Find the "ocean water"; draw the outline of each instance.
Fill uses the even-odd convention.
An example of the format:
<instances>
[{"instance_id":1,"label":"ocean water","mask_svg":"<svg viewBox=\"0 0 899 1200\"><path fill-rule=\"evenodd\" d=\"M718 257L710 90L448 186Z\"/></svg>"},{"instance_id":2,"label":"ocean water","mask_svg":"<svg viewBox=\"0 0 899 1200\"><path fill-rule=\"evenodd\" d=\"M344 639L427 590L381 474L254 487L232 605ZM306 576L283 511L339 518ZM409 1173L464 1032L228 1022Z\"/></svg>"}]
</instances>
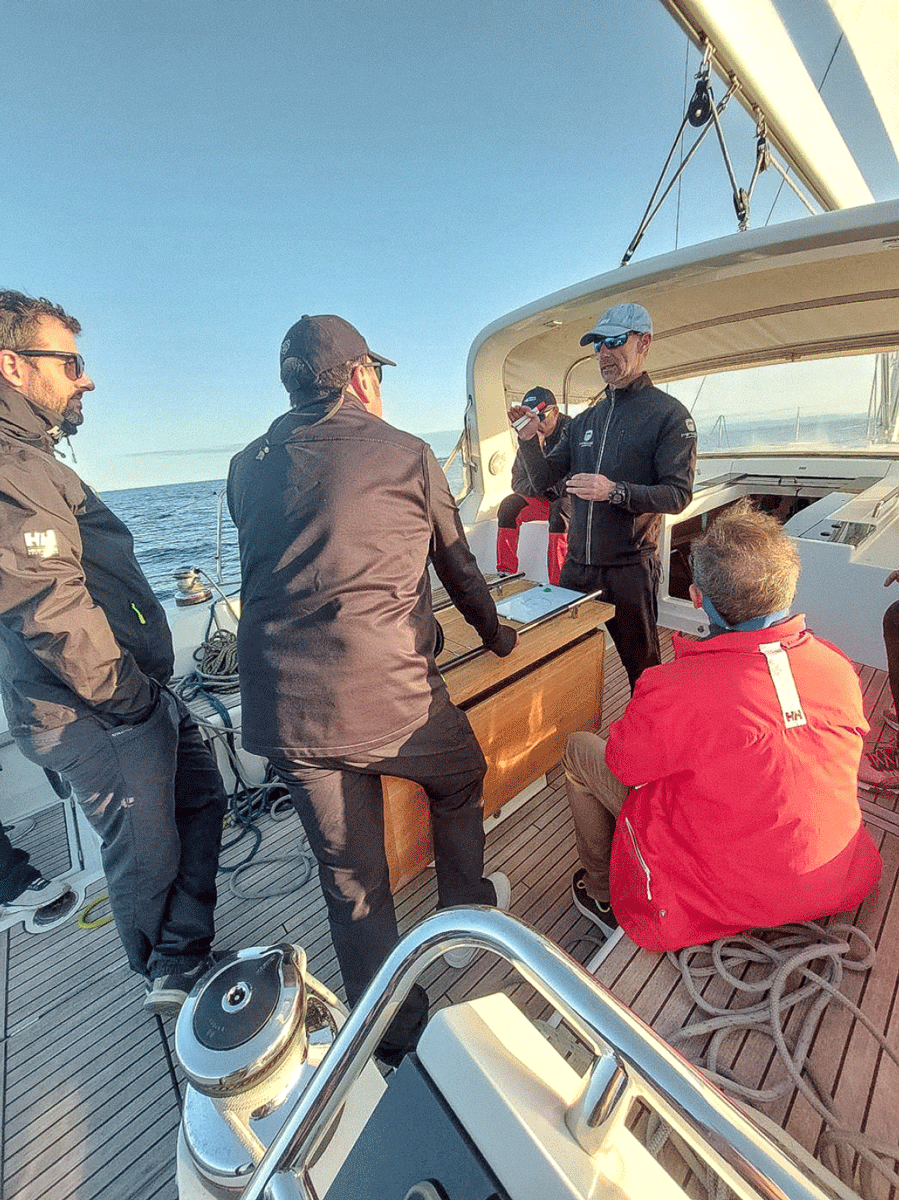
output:
<instances>
[{"instance_id":1,"label":"ocean water","mask_svg":"<svg viewBox=\"0 0 899 1200\"><path fill-rule=\"evenodd\" d=\"M200 567L214 579L219 577L216 556L219 506L221 501L221 579L236 590L239 580L239 559L236 530L230 518L224 496L225 479L102 492L103 501L128 525L134 538L136 556L159 600L170 599L176 592L173 573L184 567ZM451 465L448 475L451 490L456 494L461 488L462 476L458 460Z\"/></svg>"},{"instance_id":2,"label":"ocean water","mask_svg":"<svg viewBox=\"0 0 899 1200\"><path fill-rule=\"evenodd\" d=\"M102 492L102 499L129 528L134 538L136 556L157 597L163 601L175 595L174 572L185 567L200 567L215 579L219 578L216 557L219 502L222 501L222 580L236 584L239 580L239 561L236 530L230 519L224 499L225 480L217 480Z\"/></svg>"}]
</instances>

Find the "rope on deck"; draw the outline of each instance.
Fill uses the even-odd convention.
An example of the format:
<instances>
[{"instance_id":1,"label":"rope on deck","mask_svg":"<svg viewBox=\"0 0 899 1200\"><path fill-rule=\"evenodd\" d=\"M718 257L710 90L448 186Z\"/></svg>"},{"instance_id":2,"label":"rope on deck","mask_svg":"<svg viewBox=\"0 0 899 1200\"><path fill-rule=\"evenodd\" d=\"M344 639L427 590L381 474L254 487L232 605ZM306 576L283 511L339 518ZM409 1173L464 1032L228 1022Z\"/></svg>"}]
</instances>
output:
<instances>
[{"instance_id":1,"label":"rope on deck","mask_svg":"<svg viewBox=\"0 0 899 1200\"><path fill-rule=\"evenodd\" d=\"M849 1187L856 1187L856 1161L859 1189L863 1196L872 1196L875 1174L880 1172L892 1187L899 1187L899 1146L882 1143L848 1126L825 1087L816 1079L807 1062L808 1052L825 1011L833 1000L844 1006L878 1043L883 1054L899 1067L899 1056L865 1014L839 990L844 971L868 971L875 962L875 949L868 935L853 925L836 923L827 929L811 921L781 927L770 940L749 933L719 940L707 946L689 947L667 956L678 969L695 1005L708 1015L667 1036L674 1046L701 1037L709 1039L702 1053L690 1059L720 1088L755 1105L775 1100L797 1088L824 1122L820 1153L825 1165ZM748 1088L721 1061L726 1038L750 1030L771 1038L788 1077L766 1088ZM752 1003L740 1008L716 1006L700 993L701 983L716 975L738 992L755 997ZM797 1030L788 1035L785 1028L790 1013L805 1004ZM715 1200L722 1196L720 1179L709 1180L709 1195ZM736 972L753 965L763 971L753 970L743 979ZM863 945L854 956L853 943Z\"/></svg>"}]
</instances>

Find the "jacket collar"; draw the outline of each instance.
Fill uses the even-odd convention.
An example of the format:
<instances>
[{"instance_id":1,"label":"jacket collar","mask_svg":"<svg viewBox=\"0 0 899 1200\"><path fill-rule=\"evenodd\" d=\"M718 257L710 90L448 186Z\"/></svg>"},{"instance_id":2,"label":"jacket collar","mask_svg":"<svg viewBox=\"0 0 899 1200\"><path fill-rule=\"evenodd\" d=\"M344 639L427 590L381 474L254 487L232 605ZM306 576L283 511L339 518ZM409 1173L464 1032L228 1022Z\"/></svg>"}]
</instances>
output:
<instances>
[{"instance_id":1,"label":"jacket collar","mask_svg":"<svg viewBox=\"0 0 899 1200\"><path fill-rule=\"evenodd\" d=\"M626 400L635 395L646 387L652 386L652 380L648 373L645 371L624 388L617 389L607 386L605 394L607 398L613 398L617 401L622 400Z\"/></svg>"},{"instance_id":2,"label":"jacket collar","mask_svg":"<svg viewBox=\"0 0 899 1200\"><path fill-rule=\"evenodd\" d=\"M274 420L265 437L266 442L271 445L285 444L298 432L319 424L334 417L342 408L356 409L363 413L367 411L361 401L351 393L345 390L340 396L326 400L311 402L304 406L293 407Z\"/></svg>"},{"instance_id":3,"label":"jacket collar","mask_svg":"<svg viewBox=\"0 0 899 1200\"><path fill-rule=\"evenodd\" d=\"M746 631L724 631L700 642L676 633L673 640L676 658L697 654L723 652L751 653L757 650L760 645L779 641L785 648L790 649L799 643L807 633L804 614L797 614L780 623L760 630Z\"/></svg>"},{"instance_id":4,"label":"jacket collar","mask_svg":"<svg viewBox=\"0 0 899 1200\"><path fill-rule=\"evenodd\" d=\"M59 414L53 412L28 400L20 394L5 388L0 394L0 428L13 439L52 454L60 435Z\"/></svg>"}]
</instances>

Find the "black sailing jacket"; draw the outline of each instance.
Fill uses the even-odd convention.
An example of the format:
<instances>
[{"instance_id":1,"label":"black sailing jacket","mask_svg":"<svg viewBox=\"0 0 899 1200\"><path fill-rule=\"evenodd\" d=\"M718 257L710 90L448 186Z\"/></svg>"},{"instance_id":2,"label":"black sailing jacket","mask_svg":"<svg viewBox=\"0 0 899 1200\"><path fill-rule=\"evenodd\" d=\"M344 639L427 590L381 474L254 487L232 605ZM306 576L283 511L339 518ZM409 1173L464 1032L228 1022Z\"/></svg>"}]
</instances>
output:
<instances>
[{"instance_id":1,"label":"black sailing jacket","mask_svg":"<svg viewBox=\"0 0 899 1200\"><path fill-rule=\"evenodd\" d=\"M173 667L172 641L164 612L134 557L132 536L126 527L72 470L55 458L50 430L59 417L18 395L6 393L0 399L0 688L11 734L18 739L91 715L105 726L137 723L150 714L157 694L151 681L167 683Z\"/></svg>"},{"instance_id":2,"label":"black sailing jacket","mask_svg":"<svg viewBox=\"0 0 899 1200\"><path fill-rule=\"evenodd\" d=\"M230 462L227 501L239 535L242 583L238 646L241 685L243 746L256 754L295 757L347 756L354 750L374 749L424 725L433 700L446 698L445 686L434 661L435 633L427 559L456 605L487 646L503 656L515 645L512 629L500 626L495 606L468 544L444 474L426 443L369 414L349 393L339 403L289 411Z\"/></svg>"},{"instance_id":3,"label":"black sailing jacket","mask_svg":"<svg viewBox=\"0 0 899 1200\"><path fill-rule=\"evenodd\" d=\"M579 563L594 566L625 565L656 554L662 513L679 514L691 500L696 457L696 429L688 411L678 400L653 385L646 372L625 389L608 389L600 402L574 417L545 457L536 438L520 443L519 454L538 493L562 478L579 473L602 474L625 487L624 503L586 501L573 496L567 554Z\"/></svg>"},{"instance_id":4,"label":"black sailing jacket","mask_svg":"<svg viewBox=\"0 0 899 1200\"><path fill-rule=\"evenodd\" d=\"M564 480L556 482L544 492L534 492L526 462L519 450L513 463L512 472L512 489L514 493L527 497L533 496L550 501L555 500L566 495ZM571 418L565 414L560 413L554 430L543 442L543 453L548 455L558 443L566 426L570 423Z\"/></svg>"}]
</instances>

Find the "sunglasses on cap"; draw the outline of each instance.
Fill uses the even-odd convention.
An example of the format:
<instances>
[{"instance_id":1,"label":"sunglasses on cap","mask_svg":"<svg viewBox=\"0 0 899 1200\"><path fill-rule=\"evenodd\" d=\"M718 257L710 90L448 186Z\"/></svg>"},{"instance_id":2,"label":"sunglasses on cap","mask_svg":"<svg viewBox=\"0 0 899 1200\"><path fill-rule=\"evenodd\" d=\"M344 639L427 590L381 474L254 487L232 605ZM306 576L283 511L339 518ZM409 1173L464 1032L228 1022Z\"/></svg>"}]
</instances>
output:
<instances>
[{"instance_id":1,"label":"sunglasses on cap","mask_svg":"<svg viewBox=\"0 0 899 1200\"><path fill-rule=\"evenodd\" d=\"M21 350L14 352L24 357L45 357L58 358L64 360L64 368L68 377L74 381L82 377L84 373L84 360L80 354L68 352L49 350Z\"/></svg>"},{"instance_id":2,"label":"sunglasses on cap","mask_svg":"<svg viewBox=\"0 0 899 1200\"><path fill-rule=\"evenodd\" d=\"M624 345L630 336L630 331L616 335L604 337L598 337L594 339L594 353L598 353L601 347L612 349L618 348Z\"/></svg>"}]
</instances>

